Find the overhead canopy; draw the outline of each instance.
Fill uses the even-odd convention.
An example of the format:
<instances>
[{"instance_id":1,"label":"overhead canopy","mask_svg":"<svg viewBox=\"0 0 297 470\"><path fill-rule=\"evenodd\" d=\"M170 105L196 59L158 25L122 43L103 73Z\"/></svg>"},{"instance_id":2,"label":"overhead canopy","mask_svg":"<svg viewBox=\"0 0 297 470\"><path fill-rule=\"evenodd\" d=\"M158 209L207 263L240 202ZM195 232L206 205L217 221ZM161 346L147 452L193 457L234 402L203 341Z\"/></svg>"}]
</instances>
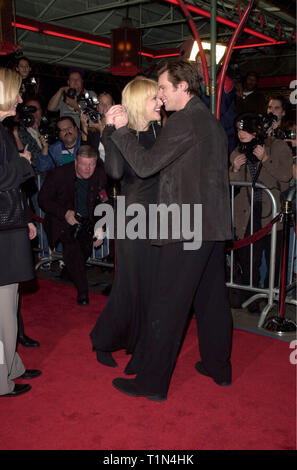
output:
<instances>
[{"instance_id":1,"label":"overhead canopy","mask_svg":"<svg viewBox=\"0 0 297 470\"><path fill-rule=\"evenodd\" d=\"M185 41L192 37L187 21L176 0L30 0L15 0L17 41L24 55L37 62L67 66L77 66L96 72L106 72L111 64L111 42L112 30L121 26L122 20L129 16L134 27L142 30L141 68L145 71L167 56L174 56ZM248 60L251 51L261 56L274 55L282 48L282 55L294 56L295 1L291 0L275 1L266 1L258 0L238 43L246 46L248 42L254 47L237 49L243 61ZM240 16L247 4L247 0L217 0L217 40L227 44L234 30L232 24L237 24ZM209 19L210 1L185 0L202 40L210 38L210 23ZM255 44L268 44L255 49ZM268 45L275 42L274 46Z\"/></svg>"}]
</instances>

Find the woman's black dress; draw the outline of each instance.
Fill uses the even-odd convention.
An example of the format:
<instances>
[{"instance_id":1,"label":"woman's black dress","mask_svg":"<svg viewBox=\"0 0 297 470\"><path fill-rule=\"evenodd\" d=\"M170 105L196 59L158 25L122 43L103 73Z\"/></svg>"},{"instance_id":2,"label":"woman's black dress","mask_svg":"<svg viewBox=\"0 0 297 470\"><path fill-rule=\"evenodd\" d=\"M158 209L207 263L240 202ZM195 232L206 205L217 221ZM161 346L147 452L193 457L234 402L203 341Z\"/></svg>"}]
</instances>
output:
<instances>
[{"instance_id":1,"label":"woman's black dress","mask_svg":"<svg viewBox=\"0 0 297 470\"><path fill-rule=\"evenodd\" d=\"M127 238L116 240L116 249L117 261L114 282L107 304L97 321L91 333L91 337L94 348L101 351L114 351L120 349L126 349L127 354L134 354L129 364L130 370L137 371L142 355L148 302L151 296L152 276L157 260L159 248L151 245L148 235L148 217L146 217L146 230L147 238L131 240ZM113 128L106 127L102 136L106 154L105 168L108 175L114 179L121 179L121 195L125 197L125 205L136 203L143 205L148 210L148 205L157 202L159 175L157 174L151 177L144 179L139 178L122 156L110 138ZM138 133L139 143L146 148L150 148L154 144L156 137L160 132L160 127L156 125L147 131ZM126 222L130 221L128 216Z\"/></svg>"}]
</instances>

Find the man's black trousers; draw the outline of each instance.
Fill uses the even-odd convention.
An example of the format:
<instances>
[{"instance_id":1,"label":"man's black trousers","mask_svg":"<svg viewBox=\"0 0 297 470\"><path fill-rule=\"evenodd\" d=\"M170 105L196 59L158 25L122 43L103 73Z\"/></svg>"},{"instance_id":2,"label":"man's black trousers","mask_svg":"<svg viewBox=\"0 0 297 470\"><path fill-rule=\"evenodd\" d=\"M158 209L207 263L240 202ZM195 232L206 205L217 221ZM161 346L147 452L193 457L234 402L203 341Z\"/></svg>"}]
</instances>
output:
<instances>
[{"instance_id":1,"label":"man's black trousers","mask_svg":"<svg viewBox=\"0 0 297 470\"><path fill-rule=\"evenodd\" d=\"M63 232L60 238L62 243L63 251L63 259L67 269L68 274L76 287L79 295L86 294L88 293L88 284L86 272L86 262L92 253L93 237L82 229L75 240L70 230Z\"/></svg>"},{"instance_id":2,"label":"man's black trousers","mask_svg":"<svg viewBox=\"0 0 297 470\"><path fill-rule=\"evenodd\" d=\"M171 377L189 318L191 306L193 306L197 322L199 346L201 358L205 367L213 378L219 381L231 381L231 366L230 359L232 339L232 317L225 280L225 242L203 242L199 250L183 250L183 243L170 244L160 247L151 247L160 251L152 274L154 287L153 294L148 310L147 333L144 348L145 353L143 359L141 369L137 375L135 380L141 390L146 392L167 395Z\"/></svg>"}]
</instances>

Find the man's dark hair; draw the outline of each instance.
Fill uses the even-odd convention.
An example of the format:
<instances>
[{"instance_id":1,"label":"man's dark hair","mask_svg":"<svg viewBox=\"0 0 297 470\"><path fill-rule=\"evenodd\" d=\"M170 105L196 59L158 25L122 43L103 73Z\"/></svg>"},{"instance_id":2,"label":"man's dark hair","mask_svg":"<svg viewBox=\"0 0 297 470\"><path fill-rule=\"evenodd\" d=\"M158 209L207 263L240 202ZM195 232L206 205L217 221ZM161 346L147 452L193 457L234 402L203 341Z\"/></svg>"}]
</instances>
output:
<instances>
[{"instance_id":1,"label":"man's dark hair","mask_svg":"<svg viewBox=\"0 0 297 470\"><path fill-rule=\"evenodd\" d=\"M16 67L20 66L19 65L19 63L21 60L25 60L31 68L32 65L30 61L27 57L23 56L21 56L17 58L16 61Z\"/></svg>"},{"instance_id":2,"label":"man's dark hair","mask_svg":"<svg viewBox=\"0 0 297 470\"><path fill-rule=\"evenodd\" d=\"M288 110L288 102L286 98L284 96L280 95L275 96L271 95L272 96L269 96L267 103L267 107L268 105L270 100L277 100L281 102L282 107L286 114Z\"/></svg>"},{"instance_id":3,"label":"man's dark hair","mask_svg":"<svg viewBox=\"0 0 297 470\"><path fill-rule=\"evenodd\" d=\"M80 156L82 156L85 158L96 158L97 160L98 156L97 152L91 145L83 144L85 145L81 145L76 154L76 158Z\"/></svg>"},{"instance_id":4,"label":"man's dark hair","mask_svg":"<svg viewBox=\"0 0 297 470\"><path fill-rule=\"evenodd\" d=\"M68 76L70 76L70 74L75 73L79 73L82 79L84 78L85 74L84 70L82 68L78 67L71 67L68 71Z\"/></svg>"},{"instance_id":5,"label":"man's dark hair","mask_svg":"<svg viewBox=\"0 0 297 470\"><path fill-rule=\"evenodd\" d=\"M241 129L251 134L256 133L256 135L260 135L263 131L261 125L261 118L258 114L252 113L241 113L241 114L237 116L235 120L235 126L237 131L237 124L239 123Z\"/></svg>"},{"instance_id":6,"label":"man's dark hair","mask_svg":"<svg viewBox=\"0 0 297 470\"><path fill-rule=\"evenodd\" d=\"M259 74L257 72L253 71L248 71L250 72L247 72L244 78L244 81L246 81L246 79L250 76L254 76L258 82L259 78Z\"/></svg>"},{"instance_id":7,"label":"man's dark hair","mask_svg":"<svg viewBox=\"0 0 297 470\"><path fill-rule=\"evenodd\" d=\"M77 129L77 125L73 118L70 116L64 116L60 118L56 121L56 126L59 125L57 124L66 120L68 120L72 123L73 127L76 127Z\"/></svg>"},{"instance_id":8,"label":"man's dark hair","mask_svg":"<svg viewBox=\"0 0 297 470\"><path fill-rule=\"evenodd\" d=\"M157 72L158 77L163 73L167 71L168 73L168 79L173 85L176 89L180 82L185 81L188 85L187 92L191 95L195 95L200 96L201 94L200 80L197 72L195 68L189 61L181 60L177 60L173 61L167 62L161 64Z\"/></svg>"}]
</instances>

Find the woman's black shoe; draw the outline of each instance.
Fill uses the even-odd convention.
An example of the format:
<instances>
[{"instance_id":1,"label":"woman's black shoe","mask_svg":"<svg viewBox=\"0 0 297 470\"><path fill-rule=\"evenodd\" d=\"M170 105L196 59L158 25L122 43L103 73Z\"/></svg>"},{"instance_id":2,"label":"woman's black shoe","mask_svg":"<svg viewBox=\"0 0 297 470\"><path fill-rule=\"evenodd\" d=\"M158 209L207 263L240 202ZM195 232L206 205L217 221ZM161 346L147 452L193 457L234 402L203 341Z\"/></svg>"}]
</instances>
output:
<instances>
[{"instance_id":1,"label":"woman's black shoe","mask_svg":"<svg viewBox=\"0 0 297 470\"><path fill-rule=\"evenodd\" d=\"M96 350L96 354L98 362L106 366L112 367L116 367L118 366L117 362L113 359L112 355L110 352L106 352L98 350Z\"/></svg>"}]
</instances>

